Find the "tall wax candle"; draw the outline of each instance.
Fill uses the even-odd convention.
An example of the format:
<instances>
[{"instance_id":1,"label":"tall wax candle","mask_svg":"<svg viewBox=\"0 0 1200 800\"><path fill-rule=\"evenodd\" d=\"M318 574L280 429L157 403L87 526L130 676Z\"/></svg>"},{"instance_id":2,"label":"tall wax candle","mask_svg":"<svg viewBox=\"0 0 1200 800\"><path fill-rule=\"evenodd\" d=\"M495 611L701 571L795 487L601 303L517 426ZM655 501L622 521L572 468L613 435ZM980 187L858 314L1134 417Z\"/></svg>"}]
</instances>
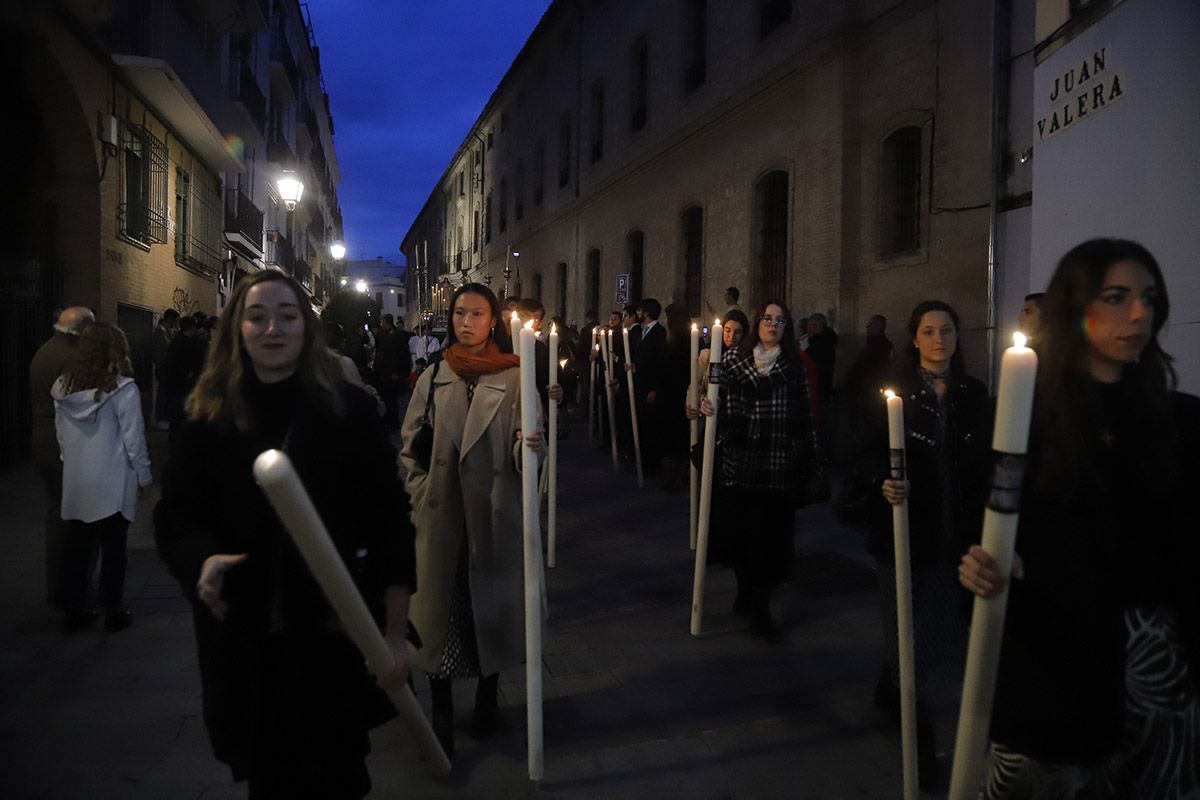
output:
<instances>
[{"instance_id":1,"label":"tall wax candle","mask_svg":"<svg viewBox=\"0 0 1200 800\"><path fill-rule=\"evenodd\" d=\"M698 326L693 322L690 333L690 380L687 401L692 408L697 409L699 402L698 369L700 334ZM689 546L693 551L696 547L698 512L697 508L699 485L698 474L689 457L688 464L689 486ZM690 420L689 429L689 452L699 442L699 417Z\"/></svg>"},{"instance_id":2,"label":"tall wax candle","mask_svg":"<svg viewBox=\"0 0 1200 800\"><path fill-rule=\"evenodd\" d=\"M635 461L638 487L643 488L644 482L640 441L640 435L638 415L636 403L635 374L632 368L633 362L631 351L629 335L629 328L623 327L623 336L624 354L627 373L627 381L631 423L635 454Z\"/></svg>"},{"instance_id":3,"label":"tall wax candle","mask_svg":"<svg viewBox=\"0 0 1200 800\"><path fill-rule=\"evenodd\" d=\"M719 405L719 389L722 365L723 330L719 318L712 329L707 396L714 414L706 421L704 438L696 545L690 631L693 636L698 636L701 632L704 586L711 513L711 502Z\"/></svg>"},{"instance_id":4,"label":"tall wax candle","mask_svg":"<svg viewBox=\"0 0 1200 800\"><path fill-rule=\"evenodd\" d=\"M1016 332L1013 346L1004 352L1001 363L995 422L992 444L994 464L991 488L985 511L981 547L997 561L1000 574L1008 578L1011 572L1020 507L1020 498L1032 414L1037 368L1037 354L1026 346L1025 336ZM974 597L966 667L950 790L952 800L975 800L984 778L985 760L1001 642L1005 620L1008 589L1007 585L992 598Z\"/></svg>"},{"instance_id":5,"label":"tall wax candle","mask_svg":"<svg viewBox=\"0 0 1200 800\"><path fill-rule=\"evenodd\" d=\"M524 559L524 589L526 649L527 747L528 773L530 780L542 780L544 767L542 696L542 642L541 591L542 581L540 524L538 502L538 461L536 451L523 443L522 486L524 529L523 549ZM521 434L524 439L538 428L538 405L540 401L536 386L535 336L531 321L518 331L521 390Z\"/></svg>"},{"instance_id":6,"label":"tall wax candle","mask_svg":"<svg viewBox=\"0 0 1200 800\"><path fill-rule=\"evenodd\" d=\"M548 512L547 521L547 566L552 569L556 566L557 522L557 420L558 402L551 398L548 404L547 440L548 444L547 475L548 494L547 501ZM549 336L548 384L552 386L558 383L558 345L559 337L556 324L552 324Z\"/></svg>"}]
</instances>

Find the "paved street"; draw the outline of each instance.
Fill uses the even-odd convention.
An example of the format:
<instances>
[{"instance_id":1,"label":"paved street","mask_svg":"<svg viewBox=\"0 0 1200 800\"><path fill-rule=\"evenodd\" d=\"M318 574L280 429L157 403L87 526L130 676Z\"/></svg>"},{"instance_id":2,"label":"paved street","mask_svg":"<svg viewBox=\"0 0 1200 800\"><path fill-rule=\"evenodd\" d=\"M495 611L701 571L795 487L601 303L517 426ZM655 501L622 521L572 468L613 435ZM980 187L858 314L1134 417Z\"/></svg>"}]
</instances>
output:
<instances>
[{"instance_id":1,"label":"paved street","mask_svg":"<svg viewBox=\"0 0 1200 800\"><path fill-rule=\"evenodd\" d=\"M796 580L780 591L776 605L791 645L775 648L750 637L731 610L733 575L710 569L704 635L695 639L688 634L692 555L687 546L686 495L636 489L632 474L614 474L605 451L589 448L579 427L562 444L559 565L548 574L550 618L544 658L546 778L538 788L525 780L523 673L504 673L501 684L504 731L491 741L473 742L464 731L474 692L473 682L459 682L456 706L461 723L454 776L444 783L432 779L397 722L376 731L370 765L377 798L811 798L899 798L899 742L870 702L879 662L874 577L860 531L839 527L827 506L803 512L798 518ZM129 605L135 615L133 628L111 636L95 631L69 636L58 633L59 616L43 605L40 486L29 468L0 472L0 687L0 792L9 800L241 798L245 792L211 756L200 715L200 696L189 610L155 555L149 519L155 493L144 501L130 539ZM155 433L156 471L161 469L163 444ZM427 683L418 677L418 695L428 709Z\"/></svg>"}]
</instances>

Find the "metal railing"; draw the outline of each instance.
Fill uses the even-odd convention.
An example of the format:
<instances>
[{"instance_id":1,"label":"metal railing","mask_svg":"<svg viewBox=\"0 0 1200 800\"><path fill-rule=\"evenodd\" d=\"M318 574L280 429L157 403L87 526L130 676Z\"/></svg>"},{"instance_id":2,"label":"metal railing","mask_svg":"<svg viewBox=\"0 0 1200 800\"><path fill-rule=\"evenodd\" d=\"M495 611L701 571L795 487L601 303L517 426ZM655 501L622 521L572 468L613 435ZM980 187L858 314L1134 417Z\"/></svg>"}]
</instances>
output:
<instances>
[{"instance_id":1,"label":"metal railing","mask_svg":"<svg viewBox=\"0 0 1200 800\"><path fill-rule=\"evenodd\" d=\"M240 58L234 58L230 75L231 86L230 91L233 98L244 107L256 124L260 131L265 130L266 120L266 97L260 89L255 76L244 59Z\"/></svg>"},{"instance_id":2,"label":"metal railing","mask_svg":"<svg viewBox=\"0 0 1200 800\"><path fill-rule=\"evenodd\" d=\"M289 42L281 28L276 28L271 34L270 59L281 64L294 90L299 86L299 70Z\"/></svg>"},{"instance_id":3,"label":"metal railing","mask_svg":"<svg viewBox=\"0 0 1200 800\"><path fill-rule=\"evenodd\" d=\"M228 188L226 192L225 215L225 232L230 233L239 233L251 242L257 243L261 251L264 227L264 212L256 207L252 201L238 188Z\"/></svg>"},{"instance_id":4,"label":"metal railing","mask_svg":"<svg viewBox=\"0 0 1200 800\"><path fill-rule=\"evenodd\" d=\"M276 266L289 274L294 274L296 267L296 260L293 245L286 235L277 230L268 231L266 260L267 264Z\"/></svg>"}]
</instances>

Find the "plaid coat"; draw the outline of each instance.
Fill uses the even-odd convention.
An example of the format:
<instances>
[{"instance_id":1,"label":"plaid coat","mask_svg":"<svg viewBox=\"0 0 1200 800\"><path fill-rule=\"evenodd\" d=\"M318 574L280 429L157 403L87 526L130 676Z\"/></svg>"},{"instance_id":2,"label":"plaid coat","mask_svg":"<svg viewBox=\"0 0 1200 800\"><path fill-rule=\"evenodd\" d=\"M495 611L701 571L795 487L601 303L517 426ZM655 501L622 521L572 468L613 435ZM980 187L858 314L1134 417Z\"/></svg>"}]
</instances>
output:
<instances>
[{"instance_id":1,"label":"plaid coat","mask_svg":"<svg viewBox=\"0 0 1200 800\"><path fill-rule=\"evenodd\" d=\"M799 361L792 365L781 356L766 376L760 375L755 366L753 354L732 350L722 356L720 383L721 404L718 419L721 448L721 477L724 485L763 490L794 491L802 478L812 473L818 466L817 437L813 398L815 387L810 385L807 372Z\"/></svg>"}]
</instances>

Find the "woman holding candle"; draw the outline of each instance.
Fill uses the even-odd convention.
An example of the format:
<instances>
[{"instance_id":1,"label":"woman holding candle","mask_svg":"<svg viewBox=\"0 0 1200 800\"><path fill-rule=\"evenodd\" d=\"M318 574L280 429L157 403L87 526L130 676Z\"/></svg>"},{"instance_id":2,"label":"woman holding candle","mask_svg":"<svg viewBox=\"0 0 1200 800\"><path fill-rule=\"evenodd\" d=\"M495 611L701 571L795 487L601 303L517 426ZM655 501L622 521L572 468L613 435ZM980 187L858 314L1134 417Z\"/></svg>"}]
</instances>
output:
<instances>
[{"instance_id":1,"label":"woman holding candle","mask_svg":"<svg viewBox=\"0 0 1200 800\"><path fill-rule=\"evenodd\" d=\"M930 705L941 693L958 689L966 650L967 624L962 593L955 571L963 548L979 537L985 493L991 405L985 385L965 373L959 339L960 321L953 307L933 299L916 305L907 324L909 346L904 349L888 386L902 399L908 481L889 479L887 419L882 395L872 408L868 430L869 451L862 472L875 477L887 502L877 502L872 517L870 548L878 563L878 590L884 622L884 668L876 688L875 705L898 716L898 658L896 595L892 514L888 505L908 498L916 682L917 686L919 772L922 786L931 789L940 783Z\"/></svg>"},{"instance_id":2,"label":"woman holding candle","mask_svg":"<svg viewBox=\"0 0 1200 800\"><path fill-rule=\"evenodd\" d=\"M414 583L413 533L403 499L398 513L390 498L403 497L393 451L371 397L344 381L340 364L325 346L323 330L299 284L281 272L261 271L239 282L221 319L204 370L187 401L187 416L164 472L162 499L154 511L159 553L192 602L203 691L204 717L217 758L230 766L235 780L249 780L251 797L278 798L305 796L361 798L370 790L364 759L369 750L368 729L395 714L390 703L366 671L361 654L339 627L337 619L252 476L251 465L263 450L279 447L288 453L366 601L384 628L397 668L379 686L401 686L407 669L406 637L408 598Z\"/></svg>"},{"instance_id":3,"label":"woman holding candle","mask_svg":"<svg viewBox=\"0 0 1200 800\"><path fill-rule=\"evenodd\" d=\"M818 467L817 437L812 405L815 389L800 358L790 313L783 301L769 300L756 313L756 323L738 346L722 355L720 381L721 413L718 419L721 454L713 490L712 560L733 566L739 589L734 611L750 614L752 632L772 643L781 643L785 638L769 613L772 587L787 580L794 556L794 518L798 488ZM700 405L700 414L712 417L714 409L705 396Z\"/></svg>"},{"instance_id":4,"label":"woman holding candle","mask_svg":"<svg viewBox=\"0 0 1200 800\"><path fill-rule=\"evenodd\" d=\"M444 358L436 374L431 368L418 380L403 427L404 445L401 454L417 532L418 592L413 596L411 616L422 642L412 661L429 674L433 698L433 727L448 754L454 752L452 679L478 677L471 733L477 739L492 733L499 724L497 693L499 671L522 663L525 637L520 454L520 388L519 357L508 352L509 320L501 317L496 296L483 284L468 283L454 292ZM429 394L433 394L433 440L431 461L424 464L413 447ZM530 446L541 451L543 437L540 429L524 437Z\"/></svg>"},{"instance_id":5,"label":"woman holding candle","mask_svg":"<svg viewBox=\"0 0 1200 800\"><path fill-rule=\"evenodd\" d=\"M723 350L727 353L737 349L749 328L749 323L744 313L739 310L735 309L730 311L728 317L721 321ZM699 351L698 359L697 382L695 388L697 397L704 397L708 381L708 368L712 349L706 348ZM690 396L685 399L685 414L689 420L698 416L698 409L690 404Z\"/></svg>"},{"instance_id":6,"label":"woman holding candle","mask_svg":"<svg viewBox=\"0 0 1200 800\"><path fill-rule=\"evenodd\" d=\"M1200 559L1188 464L1200 446L1200 399L1172 391L1175 373L1157 338L1169 314L1167 290L1157 261L1140 244L1100 238L1077 246L1062 258L1043 299L1034 415L1016 546L1020 568L1014 568L991 727L992 751L987 798L1059 797L1164 798L1193 797L1200 780L1198 681L1200 677L1200 589L1193 570ZM979 596L991 597L1006 584L993 558L976 546L963 559L959 579Z\"/></svg>"}]
</instances>

